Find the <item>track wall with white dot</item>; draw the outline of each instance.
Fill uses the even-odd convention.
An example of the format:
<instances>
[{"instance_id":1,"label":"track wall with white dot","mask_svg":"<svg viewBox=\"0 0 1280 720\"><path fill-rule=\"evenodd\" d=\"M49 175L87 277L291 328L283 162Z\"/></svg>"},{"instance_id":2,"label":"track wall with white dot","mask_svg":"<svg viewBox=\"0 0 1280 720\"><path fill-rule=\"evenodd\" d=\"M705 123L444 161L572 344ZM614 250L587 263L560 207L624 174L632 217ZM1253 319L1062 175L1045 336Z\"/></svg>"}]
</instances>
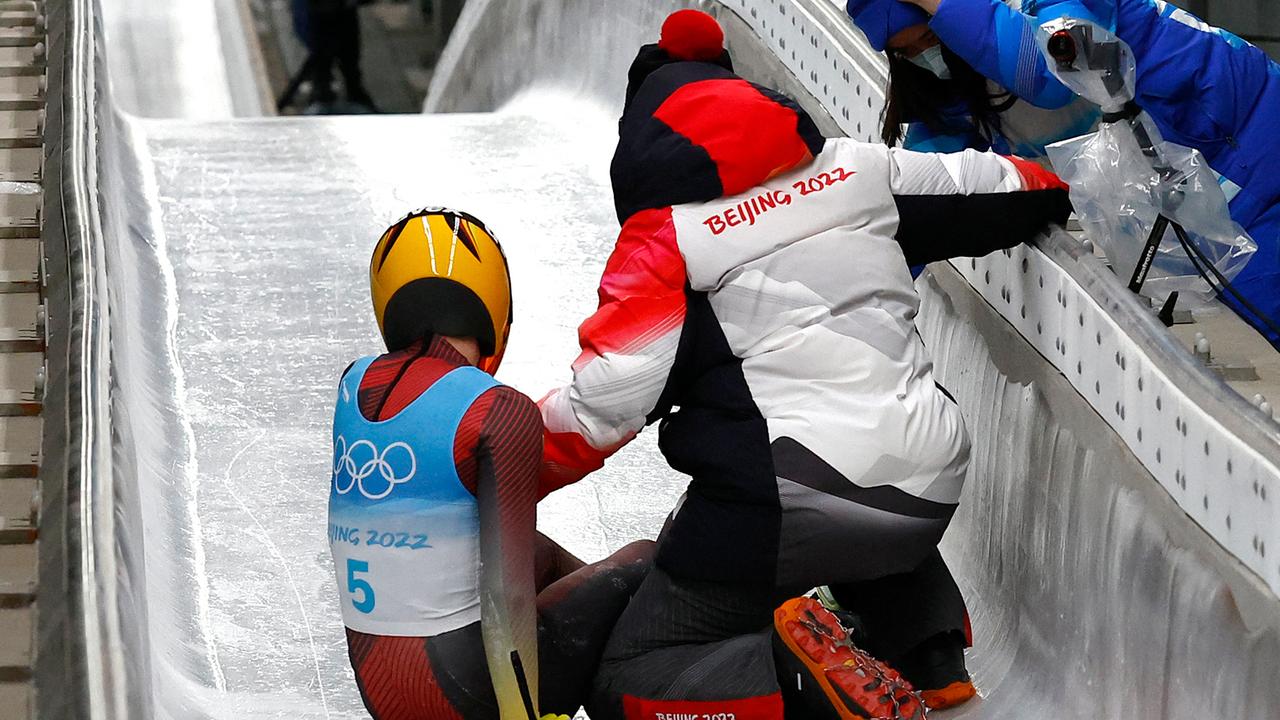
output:
<instances>
[{"instance_id":1,"label":"track wall with white dot","mask_svg":"<svg viewBox=\"0 0 1280 720\"><path fill-rule=\"evenodd\" d=\"M1280 504L1268 499L1280 481L1280 426L1239 397L1188 353L1172 344L1170 335L1131 293L1090 255L1076 251L1077 242L1060 233L1035 248L1021 248L979 259L951 263L1021 335L1024 340L1062 373L1192 519L1276 591L1280 592L1280 550L1268 558L1267 547L1280 548ZM878 135L878 115L884 99L883 61L844 20L840 0L724 0L723 4L746 18L806 88L830 113L849 137L872 140Z\"/></svg>"}]
</instances>

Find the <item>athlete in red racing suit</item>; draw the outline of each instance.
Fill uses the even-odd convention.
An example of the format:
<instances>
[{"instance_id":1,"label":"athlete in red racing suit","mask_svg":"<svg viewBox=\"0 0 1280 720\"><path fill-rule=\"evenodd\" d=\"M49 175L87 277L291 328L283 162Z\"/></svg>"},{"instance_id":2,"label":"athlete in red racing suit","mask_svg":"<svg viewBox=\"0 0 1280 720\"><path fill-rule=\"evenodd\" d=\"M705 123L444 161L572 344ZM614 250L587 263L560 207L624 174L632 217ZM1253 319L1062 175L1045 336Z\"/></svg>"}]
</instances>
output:
<instances>
[{"instance_id":1,"label":"athlete in red racing suit","mask_svg":"<svg viewBox=\"0 0 1280 720\"><path fill-rule=\"evenodd\" d=\"M539 704L544 713L572 715L582 705L611 627L651 564L651 542L636 543L588 568L535 531L535 503L551 489L538 486L543 430L536 406L527 397L490 377L502 358L510 319L510 285L501 248L480 221L463 213L432 208L410 215L385 233L370 262L374 305L389 353L356 361L342 376L335 412L333 477L330 490L329 535L350 657L364 703L375 720L526 720Z\"/></svg>"},{"instance_id":2,"label":"athlete in red racing suit","mask_svg":"<svg viewBox=\"0 0 1280 720\"><path fill-rule=\"evenodd\" d=\"M600 309L579 328L582 348L571 385L551 392L540 403L546 429L543 482L559 486L591 473L649 423L658 422L660 447L671 466L692 478L660 539L656 564L612 633L588 708L593 720L644 717L696 710L744 719L777 717L779 692L792 708L767 628L778 601L818 585L842 584L873 606L881 579L896 605L881 617L896 627L868 626L869 647L891 662L937 634L959 632L964 626L963 604L935 549L956 507L969 460L969 441L959 409L933 378L932 363L913 323L920 304L907 267L958 256L979 256L1029 240L1050 222L1064 222L1070 212L1065 185L1034 163L987 153L920 154L844 139L825 139L794 101L738 78L721 48L677 48L665 41L642 49L633 67L612 173L617 210L623 226L599 286Z\"/></svg>"}]
</instances>

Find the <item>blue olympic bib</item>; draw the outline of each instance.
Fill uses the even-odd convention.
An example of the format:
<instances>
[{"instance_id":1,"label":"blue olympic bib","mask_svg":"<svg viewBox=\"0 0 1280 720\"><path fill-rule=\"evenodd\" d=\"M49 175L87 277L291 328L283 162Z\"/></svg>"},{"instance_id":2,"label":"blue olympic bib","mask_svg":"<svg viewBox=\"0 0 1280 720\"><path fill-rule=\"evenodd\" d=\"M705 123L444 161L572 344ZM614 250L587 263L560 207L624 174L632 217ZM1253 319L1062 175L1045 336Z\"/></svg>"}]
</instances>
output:
<instances>
[{"instance_id":1,"label":"blue olympic bib","mask_svg":"<svg viewBox=\"0 0 1280 720\"><path fill-rule=\"evenodd\" d=\"M344 621L351 629L371 634L402 636L429 636L455 630L479 619L478 570L479 523L477 502L457 476L453 450L460 421L480 395L499 384L491 376L473 367L461 367L446 374L393 418L380 422L368 421L359 410L359 388L374 358L358 360L341 382L335 410L329 510L329 533Z\"/></svg>"}]
</instances>

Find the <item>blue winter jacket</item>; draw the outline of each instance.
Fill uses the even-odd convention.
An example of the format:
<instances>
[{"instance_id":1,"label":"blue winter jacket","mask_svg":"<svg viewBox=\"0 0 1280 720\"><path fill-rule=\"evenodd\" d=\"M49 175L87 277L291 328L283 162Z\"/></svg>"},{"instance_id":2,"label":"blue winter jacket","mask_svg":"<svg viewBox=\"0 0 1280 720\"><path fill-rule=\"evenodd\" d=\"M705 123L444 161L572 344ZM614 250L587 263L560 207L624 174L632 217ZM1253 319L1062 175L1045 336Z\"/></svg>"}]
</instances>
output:
<instances>
[{"instance_id":1,"label":"blue winter jacket","mask_svg":"<svg viewBox=\"0 0 1280 720\"><path fill-rule=\"evenodd\" d=\"M1132 48L1137 64L1137 103L1152 116L1167 140L1200 150L1223 181L1233 218L1250 233L1260 250L1233 284L1253 303L1274 320L1280 320L1280 66L1255 46L1228 32L1208 25L1189 13L1160 0L1026 0L1021 8L1031 16L1020 14L998 0L944 0L931 26L945 44L977 69L1036 97L1055 97L1060 91L1035 43L1026 40L1041 20L1056 18L1068 4L1076 18L1082 9L1093 14L1089 19L1112 28ZM1270 341L1280 348L1280 335L1264 332ZM1008 51L1016 40L1016 58Z\"/></svg>"},{"instance_id":2,"label":"blue winter jacket","mask_svg":"<svg viewBox=\"0 0 1280 720\"><path fill-rule=\"evenodd\" d=\"M999 0L955 3L945 0L930 23L930 27L946 46L968 62L981 74L1022 100L1001 114L1002 132L989 143L975 128L963 102L943 110L944 131L917 122L910 125L904 144L909 149L930 152L955 152L971 148L1029 157L1044 157L1046 145L1091 132L1101 114L1096 107L1077 96L1052 75L1036 46L1034 28L1019 11ZM1036 0L1008 0L1024 9Z\"/></svg>"}]
</instances>

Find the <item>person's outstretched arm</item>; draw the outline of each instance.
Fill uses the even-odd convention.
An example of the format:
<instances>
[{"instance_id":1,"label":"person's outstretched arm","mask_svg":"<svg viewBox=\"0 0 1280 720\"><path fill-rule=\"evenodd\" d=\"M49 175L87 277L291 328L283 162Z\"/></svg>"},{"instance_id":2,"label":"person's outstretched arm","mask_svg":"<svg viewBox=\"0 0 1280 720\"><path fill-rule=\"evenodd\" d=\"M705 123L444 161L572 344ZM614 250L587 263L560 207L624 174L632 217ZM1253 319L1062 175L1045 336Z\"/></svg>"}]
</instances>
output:
<instances>
[{"instance_id":1,"label":"person's outstretched arm","mask_svg":"<svg viewBox=\"0 0 1280 720\"><path fill-rule=\"evenodd\" d=\"M900 0L915 4L933 15L930 27L946 46L966 61L980 73L1031 104L1046 109L1062 108L1078 97L1054 76L1036 42L1037 23L1034 18L1011 8L1001 0ZM1054 3L1050 0L1039 4L1041 9Z\"/></svg>"},{"instance_id":2,"label":"person's outstretched arm","mask_svg":"<svg viewBox=\"0 0 1280 720\"><path fill-rule=\"evenodd\" d=\"M498 387L484 394L464 423L483 417L476 449L475 493L479 508L480 530L480 579L481 626L486 655L502 720L528 720L530 707L536 712L539 687L535 571L537 479L542 457L542 423L534 402L511 388Z\"/></svg>"},{"instance_id":3,"label":"person's outstretched arm","mask_svg":"<svg viewBox=\"0 0 1280 720\"><path fill-rule=\"evenodd\" d=\"M573 366L573 383L551 392L539 402L546 430L540 494L574 483L602 466L605 460L637 435L657 408L674 363L686 315L686 267L677 245L670 209L642 211L628 220L608 261L599 288L599 309L579 327L581 353Z\"/></svg>"},{"instance_id":4,"label":"person's outstretched arm","mask_svg":"<svg viewBox=\"0 0 1280 720\"><path fill-rule=\"evenodd\" d=\"M1035 163L1023 159L973 151L950 154L932 154L889 149L890 184L900 218L896 237L911 267L958 257L978 257L1030 241L1051 223L1064 224L1072 212L1067 186L1054 174Z\"/></svg>"}]
</instances>

